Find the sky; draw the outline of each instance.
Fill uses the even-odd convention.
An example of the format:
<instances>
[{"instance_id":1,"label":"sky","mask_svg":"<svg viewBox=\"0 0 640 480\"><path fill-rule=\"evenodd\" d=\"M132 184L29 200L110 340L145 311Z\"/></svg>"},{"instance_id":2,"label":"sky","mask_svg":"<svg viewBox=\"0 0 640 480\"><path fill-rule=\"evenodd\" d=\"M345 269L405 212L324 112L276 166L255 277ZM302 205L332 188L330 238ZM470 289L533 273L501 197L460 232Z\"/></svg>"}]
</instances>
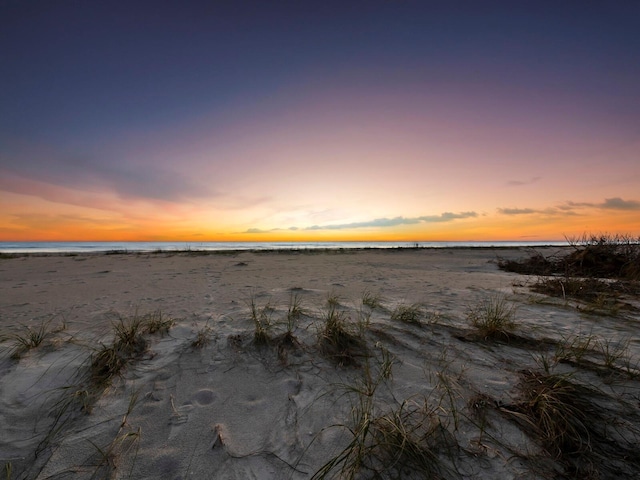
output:
<instances>
[{"instance_id":1,"label":"sky","mask_svg":"<svg viewBox=\"0 0 640 480\"><path fill-rule=\"evenodd\" d=\"M640 236L640 1L432 1L428 0L304 1L140 1L0 0L0 241L296 241L357 240L431 241L448 240L553 240L600 233Z\"/></svg>"}]
</instances>

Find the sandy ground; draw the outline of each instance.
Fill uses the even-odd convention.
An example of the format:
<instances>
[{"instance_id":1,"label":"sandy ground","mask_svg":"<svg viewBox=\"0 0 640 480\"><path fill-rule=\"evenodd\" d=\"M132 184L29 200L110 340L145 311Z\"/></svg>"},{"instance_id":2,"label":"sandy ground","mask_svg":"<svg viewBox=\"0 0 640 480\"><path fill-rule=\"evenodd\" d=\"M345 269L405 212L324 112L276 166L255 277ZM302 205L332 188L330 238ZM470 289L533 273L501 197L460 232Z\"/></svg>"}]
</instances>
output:
<instances>
[{"instance_id":1,"label":"sandy ground","mask_svg":"<svg viewBox=\"0 0 640 480\"><path fill-rule=\"evenodd\" d=\"M550 370L596 390L594 404L611 413L611 441L630 448L638 442L640 387L636 373L640 350L637 311L592 314L574 303L531 293L527 286L533 279L499 270L495 259L523 257L524 249L411 249L380 251L198 254L194 253L30 256L0 259L0 460L7 478L262 479L310 479L357 438L369 444L380 437L357 437L363 411L375 420L398 414L433 453L431 467L415 466L403 456L393 468L393 460L379 449L369 465L377 471L388 469L403 478L424 478L424 468L432 469L433 478L572 478L566 459L551 451L519 415L523 375ZM121 376L89 401L71 402L87 392L87 370L100 349L114 342L113 324L155 312L176 321L167 334L146 335L149 349L129 361ZM483 338L469 322L469 313L488 300L504 299L516 308L514 336L495 339ZM335 307L351 332L366 343L350 358L332 357L320 340L325 329L329 296L338 302ZM596 450L589 471L601 478L634 478L636 464L602 465L604 454ZM558 362L560 348L586 338L594 340L581 361ZM45 325L47 333L40 346L17 353L17 338ZM282 341L292 295L300 298L303 314L291 325L294 342ZM256 345L250 302L269 324L267 345ZM403 322L392 315L401 306L419 306L418 322ZM365 291L380 298L375 308L361 305ZM347 459L326 477L338 476ZM375 476L363 468L358 475L366 479ZM200 347L193 346L198 337L210 340ZM604 355L603 345L620 355Z\"/></svg>"}]
</instances>

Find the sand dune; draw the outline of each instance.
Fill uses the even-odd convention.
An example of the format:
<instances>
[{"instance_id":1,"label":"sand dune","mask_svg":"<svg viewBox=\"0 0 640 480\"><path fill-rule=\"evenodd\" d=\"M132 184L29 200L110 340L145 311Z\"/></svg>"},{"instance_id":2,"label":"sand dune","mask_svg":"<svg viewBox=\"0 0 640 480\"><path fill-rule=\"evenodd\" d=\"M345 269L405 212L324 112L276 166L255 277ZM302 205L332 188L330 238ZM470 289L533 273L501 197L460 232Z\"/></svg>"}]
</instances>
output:
<instances>
[{"instance_id":1,"label":"sand dune","mask_svg":"<svg viewBox=\"0 0 640 480\"><path fill-rule=\"evenodd\" d=\"M518 258L526 253L515 248L378 251L198 254L194 252L141 254L28 256L0 259L0 459L9 478L262 479L341 477L424 478L586 478L630 478L640 474L637 446L640 429L638 309L602 313L565 299L555 299L530 292L531 278L499 270L496 257ZM114 326L130 326L137 321L144 343L117 352L127 363L111 381L95 382L95 363L102 350L115 346ZM531 420L532 404L542 399L567 400L577 411L557 409L558 437L550 440ZM493 336L473 325L484 307L500 305L512 314L513 329ZM560 396L534 397L550 380L561 386ZM44 339L35 348L25 348L18 340L37 336L41 327ZM149 321L172 323L167 332L149 333ZM264 329L264 337L256 338L256 325Z\"/></svg>"}]
</instances>

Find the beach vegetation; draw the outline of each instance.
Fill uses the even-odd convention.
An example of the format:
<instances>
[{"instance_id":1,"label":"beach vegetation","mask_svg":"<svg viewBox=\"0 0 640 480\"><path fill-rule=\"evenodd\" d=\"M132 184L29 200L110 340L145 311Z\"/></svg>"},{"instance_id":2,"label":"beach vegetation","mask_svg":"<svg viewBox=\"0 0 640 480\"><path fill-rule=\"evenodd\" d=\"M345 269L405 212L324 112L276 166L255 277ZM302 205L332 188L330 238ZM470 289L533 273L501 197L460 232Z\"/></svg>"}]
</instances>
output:
<instances>
[{"instance_id":1,"label":"beach vegetation","mask_svg":"<svg viewBox=\"0 0 640 480\"><path fill-rule=\"evenodd\" d=\"M471 323L485 339L498 339L496 338L508 339L511 333L515 328L515 324L514 319L516 311L516 307L512 304L502 295L497 294L481 300L478 305L468 308L467 317Z\"/></svg>"},{"instance_id":2,"label":"beach vegetation","mask_svg":"<svg viewBox=\"0 0 640 480\"><path fill-rule=\"evenodd\" d=\"M286 329L284 333L278 336L275 340L278 357L285 366L288 362L288 355L290 351L298 349L301 345L294 333L297 324L301 317L306 314L306 310L302 304L302 299L299 293L291 291L286 316Z\"/></svg>"},{"instance_id":3,"label":"beach vegetation","mask_svg":"<svg viewBox=\"0 0 640 480\"><path fill-rule=\"evenodd\" d=\"M114 437L108 444L103 447L98 446L98 444L89 439L89 443L95 448L98 457L95 463L96 468L90 479L114 478L119 462L123 457L132 453L136 458L138 451L142 432L141 427L134 429L129 425L128 420L138 400L138 395L135 391L130 397L127 410L124 414L118 429ZM132 464L132 470L135 463L135 458Z\"/></svg>"},{"instance_id":4,"label":"beach vegetation","mask_svg":"<svg viewBox=\"0 0 640 480\"><path fill-rule=\"evenodd\" d=\"M327 294L326 300L326 304L330 307L338 308L340 305L341 298L339 294L333 290Z\"/></svg>"},{"instance_id":5,"label":"beach vegetation","mask_svg":"<svg viewBox=\"0 0 640 480\"><path fill-rule=\"evenodd\" d=\"M143 321L145 325L146 333L153 334L159 334L163 336L168 333L171 328L175 325L175 320L163 314L161 310L156 311L144 316Z\"/></svg>"},{"instance_id":6,"label":"beach vegetation","mask_svg":"<svg viewBox=\"0 0 640 480\"><path fill-rule=\"evenodd\" d=\"M196 334L196 338L191 342L191 347L194 349L201 349L208 345L211 341L212 333L212 328L206 325L200 329Z\"/></svg>"},{"instance_id":7,"label":"beach vegetation","mask_svg":"<svg viewBox=\"0 0 640 480\"><path fill-rule=\"evenodd\" d=\"M52 332L49 327L51 322L51 319L41 321L39 327L25 326L21 333L10 334L6 335L4 339L8 340L14 344L11 350L10 357L15 360L19 359L23 354L32 349L39 347L43 342Z\"/></svg>"},{"instance_id":8,"label":"beach vegetation","mask_svg":"<svg viewBox=\"0 0 640 480\"><path fill-rule=\"evenodd\" d=\"M381 356L376 358L378 367L374 368L368 359L362 368L363 376L354 383L337 386L353 396L350 422L329 427L344 429L349 438L348 444L316 471L311 479L342 478L350 479L361 478L403 478L408 475L412 478L441 478L441 474L451 471L443 457L443 451L454 446L455 442L437 413L437 407L431 406L427 400L416 398L403 401L391 408L378 405L377 392L391 376L393 358L387 350L380 346Z\"/></svg>"},{"instance_id":9,"label":"beach vegetation","mask_svg":"<svg viewBox=\"0 0 640 480\"><path fill-rule=\"evenodd\" d=\"M254 325L254 343L259 346L267 345L271 340L270 332L272 325L271 315L273 311L272 305L268 301L264 306L260 307L257 303L255 295L253 295L249 298L248 304L250 311L250 315Z\"/></svg>"},{"instance_id":10,"label":"beach vegetation","mask_svg":"<svg viewBox=\"0 0 640 480\"><path fill-rule=\"evenodd\" d=\"M367 307L372 310L377 309L382 307L382 299L380 294L372 292L366 288L362 295L362 305Z\"/></svg>"},{"instance_id":11,"label":"beach vegetation","mask_svg":"<svg viewBox=\"0 0 640 480\"><path fill-rule=\"evenodd\" d=\"M89 369L89 382L94 390L99 391L111 385L112 380L120 375L125 368L132 360L142 357L147 350L149 344L144 334L157 333L164 334L173 324L173 320L164 317L160 311L147 315L140 315L136 313L133 317L127 318L119 316L117 321L112 324L114 339L110 345L103 344L92 354Z\"/></svg>"},{"instance_id":12,"label":"beach vegetation","mask_svg":"<svg viewBox=\"0 0 640 480\"><path fill-rule=\"evenodd\" d=\"M350 320L345 311L339 308L337 303L333 301L333 297L328 297L326 308L324 315L324 326L321 330L320 335L320 347L323 354L341 366L354 366L358 365L358 358L366 355L366 343L362 329L355 328L347 322Z\"/></svg>"},{"instance_id":13,"label":"beach vegetation","mask_svg":"<svg viewBox=\"0 0 640 480\"><path fill-rule=\"evenodd\" d=\"M295 328L296 324L300 319L300 318L306 314L306 310L303 306L302 299L301 295L292 291L290 294L289 303L287 308L286 321L286 332L291 334Z\"/></svg>"},{"instance_id":14,"label":"beach vegetation","mask_svg":"<svg viewBox=\"0 0 640 480\"><path fill-rule=\"evenodd\" d=\"M640 281L640 237L619 234L613 235L592 235L584 234L580 237L566 238L572 250L568 253L558 253L545 257L540 252L532 251L527 258L519 260L511 260L499 259L498 264L503 270L530 275L548 276L557 274L572 277L607 278L628 281Z\"/></svg>"},{"instance_id":15,"label":"beach vegetation","mask_svg":"<svg viewBox=\"0 0 640 480\"><path fill-rule=\"evenodd\" d=\"M422 306L416 303L410 305L402 304L398 305L394 310L391 315L391 320L416 325L421 325L424 317L424 314Z\"/></svg>"},{"instance_id":16,"label":"beach vegetation","mask_svg":"<svg viewBox=\"0 0 640 480\"><path fill-rule=\"evenodd\" d=\"M500 407L502 412L507 414L527 432L537 439L550 457L563 463L567 473L572 473L577 478L598 478L594 462L597 452L597 439L601 437L605 419L601 410L593 400L597 393L573 381L571 374L556 374L549 372L528 371L523 371L519 389L520 398L516 404Z\"/></svg>"},{"instance_id":17,"label":"beach vegetation","mask_svg":"<svg viewBox=\"0 0 640 480\"><path fill-rule=\"evenodd\" d=\"M555 357L559 362L573 363L572 362L579 364L588 353L592 352L597 345L598 341L594 335L576 335L570 337L564 338L556 344Z\"/></svg>"},{"instance_id":18,"label":"beach vegetation","mask_svg":"<svg viewBox=\"0 0 640 480\"><path fill-rule=\"evenodd\" d=\"M614 341L610 339L600 339L596 344L601 354L605 367L610 368L614 368L617 366L618 362L627 358L630 344L630 339L629 338L619 341Z\"/></svg>"}]
</instances>

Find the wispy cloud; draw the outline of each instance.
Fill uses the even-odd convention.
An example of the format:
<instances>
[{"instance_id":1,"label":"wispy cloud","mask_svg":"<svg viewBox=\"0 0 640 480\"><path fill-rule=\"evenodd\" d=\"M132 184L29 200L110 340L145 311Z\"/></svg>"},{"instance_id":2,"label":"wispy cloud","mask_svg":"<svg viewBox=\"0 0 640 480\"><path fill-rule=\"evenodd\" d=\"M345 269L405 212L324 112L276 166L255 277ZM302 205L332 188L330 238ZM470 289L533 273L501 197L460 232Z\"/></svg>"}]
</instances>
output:
<instances>
[{"instance_id":1,"label":"wispy cloud","mask_svg":"<svg viewBox=\"0 0 640 480\"><path fill-rule=\"evenodd\" d=\"M600 208L608 209L621 210L634 210L632 211L640 210L640 201L630 200L624 200L618 197L611 198L605 199L604 203L600 204Z\"/></svg>"},{"instance_id":2,"label":"wispy cloud","mask_svg":"<svg viewBox=\"0 0 640 480\"><path fill-rule=\"evenodd\" d=\"M525 215L537 213L540 213L540 211L534 209L528 208L498 208L498 212L505 215Z\"/></svg>"},{"instance_id":3,"label":"wispy cloud","mask_svg":"<svg viewBox=\"0 0 640 480\"><path fill-rule=\"evenodd\" d=\"M511 180L507 182L508 187L509 186L524 186L533 184L541 180L541 177L537 176L531 178L527 180Z\"/></svg>"},{"instance_id":4,"label":"wispy cloud","mask_svg":"<svg viewBox=\"0 0 640 480\"><path fill-rule=\"evenodd\" d=\"M449 212L445 212L439 215L408 217L399 216L391 218L382 217L368 221L339 224L335 224L315 225L303 228L293 227L287 229L293 231L296 230L312 231L327 230L345 230L365 228L387 228L402 225L408 225L424 223L438 223L449 222L460 219L473 218L477 217L478 213L471 211L457 213ZM264 230L256 228L251 228L242 233L266 233L278 230L280 229Z\"/></svg>"},{"instance_id":5,"label":"wispy cloud","mask_svg":"<svg viewBox=\"0 0 640 480\"><path fill-rule=\"evenodd\" d=\"M446 212L440 215L412 217L405 217L401 216L390 218L380 218L369 221L340 224L316 225L304 228L307 230L341 230L378 227L382 228L423 223L436 223L449 222L458 219L470 218L479 216L476 212L466 212L456 213Z\"/></svg>"},{"instance_id":6,"label":"wispy cloud","mask_svg":"<svg viewBox=\"0 0 640 480\"><path fill-rule=\"evenodd\" d=\"M498 213L504 215L530 215L534 214L555 215L579 215L575 210L588 209L621 210L626 211L640 211L640 201L632 200L627 200L617 197L604 199L604 202L598 203L568 201L562 204L544 209L522 208L497 208Z\"/></svg>"},{"instance_id":7,"label":"wispy cloud","mask_svg":"<svg viewBox=\"0 0 640 480\"><path fill-rule=\"evenodd\" d=\"M96 154L90 155L62 152L54 148L33 146L12 154L0 155L0 170L5 174L21 178L26 181L43 183L54 187L80 191L102 190L111 192L118 197L125 200L138 199L148 201L178 202L216 197L220 194L210 181L205 181L202 175L186 169L147 160L138 162Z\"/></svg>"}]
</instances>

